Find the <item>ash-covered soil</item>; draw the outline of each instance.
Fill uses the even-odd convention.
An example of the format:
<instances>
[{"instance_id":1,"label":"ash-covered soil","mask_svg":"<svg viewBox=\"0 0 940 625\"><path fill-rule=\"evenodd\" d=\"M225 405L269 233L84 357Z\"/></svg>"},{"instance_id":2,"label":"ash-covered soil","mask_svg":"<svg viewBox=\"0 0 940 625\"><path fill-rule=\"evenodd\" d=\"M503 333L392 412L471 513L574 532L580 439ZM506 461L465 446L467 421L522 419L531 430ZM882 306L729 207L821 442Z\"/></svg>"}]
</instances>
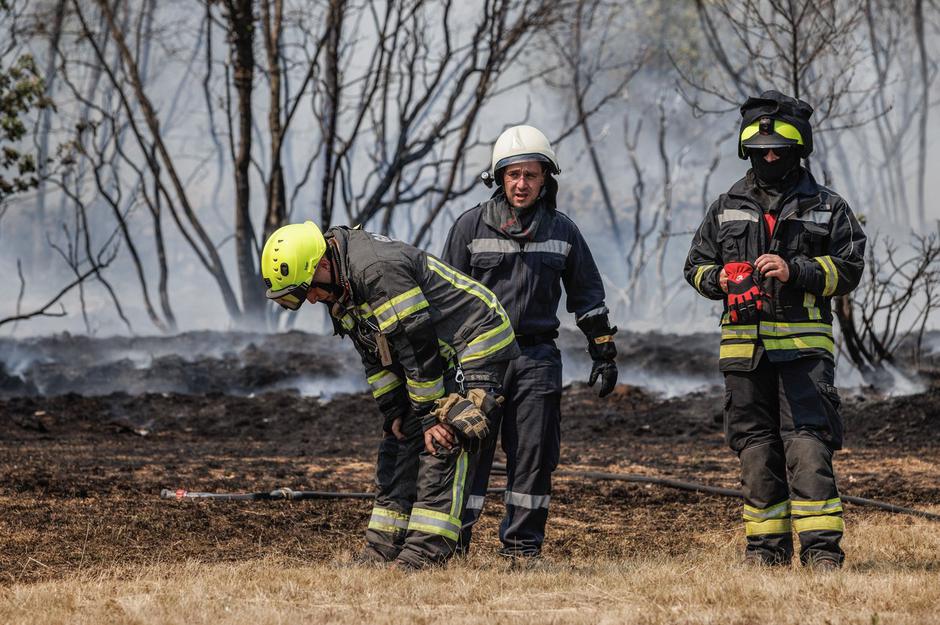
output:
<instances>
[{"instance_id":1,"label":"ash-covered soil","mask_svg":"<svg viewBox=\"0 0 940 625\"><path fill-rule=\"evenodd\" d=\"M163 561L234 561L274 555L299 562L343 560L358 548L370 508L369 501L243 502L180 502L159 500L161 488L235 492L287 488L346 491L370 490L375 449L380 435L380 418L368 393L337 394L343 376L361 376L355 356L336 339L293 333L275 336L199 334L189 339L94 339L63 337L24 342L0 341L0 353L9 377L22 386L4 382L0 407L0 584L58 578L82 570ZM721 438L721 387L706 383L700 391L672 397L624 383L603 401L581 382L568 385L563 401L562 466L569 469L594 469L673 477L737 488L737 462ZM587 481L557 478L545 555L550 561L696 550L712 532L740 533L739 501L635 484ZM920 394L886 399L863 394L845 397L847 449L836 457L844 493L919 507L940 507L940 388ZM713 337L676 338L648 335L622 342L622 365L642 354L650 371L716 380ZM477 549L494 551L500 504L493 494L477 534ZM302 379L313 371L325 380L322 394L297 392L283 382ZM582 357L575 336L562 339L574 368ZM296 355L289 359L270 357L268 347ZM880 514L852 506L846 516ZM903 517L892 517L893 524L911 522ZM652 354L665 349L661 363Z\"/></svg>"}]
</instances>

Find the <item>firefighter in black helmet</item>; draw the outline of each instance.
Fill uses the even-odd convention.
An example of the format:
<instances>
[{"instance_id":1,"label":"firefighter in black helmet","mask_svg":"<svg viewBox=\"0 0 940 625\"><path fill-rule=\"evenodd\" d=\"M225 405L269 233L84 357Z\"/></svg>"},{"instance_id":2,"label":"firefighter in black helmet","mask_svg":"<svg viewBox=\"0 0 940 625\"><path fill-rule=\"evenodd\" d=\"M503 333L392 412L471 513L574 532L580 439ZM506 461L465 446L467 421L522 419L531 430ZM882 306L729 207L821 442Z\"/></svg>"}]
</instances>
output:
<instances>
[{"instance_id":1,"label":"firefighter in black helmet","mask_svg":"<svg viewBox=\"0 0 940 625\"><path fill-rule=\"evenodd\" d=\"M844 529L842 506L832 465L833 452L842 447L843 429L834 375L831 297L852 292L862 276L866 237L845 199L818 183L800 161L813 151L810 104L770 90L743 103L738 155L751 161L751 170L712 204L694 237L685 266L685 279L704 297L725 302L719 360L726 383L724 422L727 442L741 459L747 563L788 565L793 555L793 530L799 536L802 564L824 569L840 567L845 557L840 545Z\"/></svg>"}]
</instances>

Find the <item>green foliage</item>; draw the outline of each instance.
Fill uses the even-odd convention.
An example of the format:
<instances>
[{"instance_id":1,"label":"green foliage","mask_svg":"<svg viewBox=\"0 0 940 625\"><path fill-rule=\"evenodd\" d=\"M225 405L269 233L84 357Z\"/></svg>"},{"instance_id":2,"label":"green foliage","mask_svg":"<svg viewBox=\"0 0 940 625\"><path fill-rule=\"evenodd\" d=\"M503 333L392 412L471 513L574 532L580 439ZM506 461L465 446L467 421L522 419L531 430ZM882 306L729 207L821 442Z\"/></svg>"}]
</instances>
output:
<instances>
[{"instance_id":1,"label":"green foliage","mask_svg":"<svg viewBox=\"0 0 940 625\"><path fill-rule=\"evenodd\" d=\"M34 154L22 151L17 145L28 132L26 120L30 111L50 107L52 102L45 96L45 84L36 67L34 59L29 55L22 55L9 67L0 66L0 203L11 194L28 190L38 185L37 164Z\"/></svg>"}]
</instances>

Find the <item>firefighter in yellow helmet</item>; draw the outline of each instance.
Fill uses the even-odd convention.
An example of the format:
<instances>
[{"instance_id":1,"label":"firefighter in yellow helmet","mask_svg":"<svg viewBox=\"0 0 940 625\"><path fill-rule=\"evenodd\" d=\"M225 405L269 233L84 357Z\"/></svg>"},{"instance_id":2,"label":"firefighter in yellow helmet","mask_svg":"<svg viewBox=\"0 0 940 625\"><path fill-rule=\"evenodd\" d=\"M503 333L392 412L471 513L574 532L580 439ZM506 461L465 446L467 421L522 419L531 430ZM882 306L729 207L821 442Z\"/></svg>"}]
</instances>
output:
<instances>
[{"instance_id":1,"label":"firefighter in yellow helmet","mask_svg":"<svg viewBox=\"0 0 940 625\"><path fill-rule=\"evenodd\" d=\"M852 292L863 272L866 237L844 198L818 183L801 162L813 149L810 119L813 109L807 103L770 90L744 102L737 154L751 162L751 169L710 207L693 239L685 266L685 278L703 297L724 302L719 366L726 379L725 431L728 444L739 455L745 501L746 563L789 565L794 551L792 531L799 536L801 563L823 569L839 568L845 558L840 544L844 529L841 503L832 464L832 454L842 446L843 429L834 377L831 297Z\"/></svg>"},{"instance_id":2,"label":"firefighter in yellow helmet","mask_svg":"<svg viewBox=\"0 0 940 625\"><path fill-rule=\"evenodd\" d=\"M372 393L384 417L384 437L380 445L376 473L377 495L366 535L367 545L360 558L370 562L391 562L408 569L445 562L456 550L470 480L477 462L479 442L487 436L489 423L498 414L502 379L508 362L520 354L507 314L491 291L438 259L410 245L358 229L337 226L322 233L312 221L282 227L271 235L263 250L261 267L268 298L293 311L306 302L322 302L329 310L336 334L349 337L360 355Z\"/></svg>"}]
</instances>

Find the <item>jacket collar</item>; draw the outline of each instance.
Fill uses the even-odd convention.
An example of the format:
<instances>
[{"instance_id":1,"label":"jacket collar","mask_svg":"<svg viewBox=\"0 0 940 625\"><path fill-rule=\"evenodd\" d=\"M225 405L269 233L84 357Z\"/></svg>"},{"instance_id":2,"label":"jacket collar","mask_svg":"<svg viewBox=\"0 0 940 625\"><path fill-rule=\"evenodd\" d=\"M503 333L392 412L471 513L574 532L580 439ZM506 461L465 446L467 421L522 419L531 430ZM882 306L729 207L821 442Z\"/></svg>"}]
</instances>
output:
<instances>
[{"instance_id":1,"label":"jacket collar","mask_svg":"<svg viewBox=\"0 0 940 625\"><path fill-rule=\"evenodd\" d=\"M801 166L799 176L794 184L782 192L781 207L779 219L786 219L791 215L800 211L801 203L792 201L795 197L796 199L819 196L820 187L811 173ZM749 170L746 175L735 183L728 192L728 196L744 201L756 209L761 210L757 203L757 181L753 170Z\"/></svg>"}]
</instances>

